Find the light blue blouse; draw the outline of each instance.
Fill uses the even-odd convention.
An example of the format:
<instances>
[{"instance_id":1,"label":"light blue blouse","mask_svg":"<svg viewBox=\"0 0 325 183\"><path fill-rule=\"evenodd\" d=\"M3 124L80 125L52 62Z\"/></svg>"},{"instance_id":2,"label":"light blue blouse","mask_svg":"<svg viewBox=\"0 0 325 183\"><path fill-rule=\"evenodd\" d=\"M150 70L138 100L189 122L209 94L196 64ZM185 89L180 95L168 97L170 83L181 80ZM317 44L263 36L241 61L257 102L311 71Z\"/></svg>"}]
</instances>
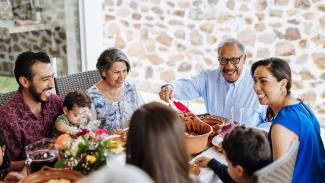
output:
<instances>
[{"instance_id":1,"label":"light blue blouse","mask_svg":"<svg viewBox=\"0 0 325 183\"><path fill-rule=\"evenodd\" d=\"M124 128L127 127L129 119L135 110L136 110L144 104L144 102L140 94L138 93L134 84L127 81L125 81L124 88L125 86L124 93L124 99L121 101L111 101L102 95L98 89L96 84L89 88L86 93L88 94L91 100L95 107L97 114L97 119L101 121L100 127L108 130Z\"/></svg>"},{"instance_id":2,"label":"light blue blouse","mask_svg":"<svg viewBox=\"0 0 325 183\"><path fill-rule=\"evenodd\" d=\"M231 120L232 119L231 112L232 107L247 109L247 111L254 111L249 114L242 114L247 116L246 119L247 120L242 123L253 127L261 125L264 121L267 107L263 105L260 105L256 94L253 89L253 85L254 83L249 71L245 66L239 78L236 82L232 83L227 82L222 75L220 67L216 67L218 68L203 70L197 75L187 79L181 79L174 81L176 82L171 83L174 88L174 97L179 100L185 100L196 99L202 97L204 101L205 106L208 113L215 115L222 116Z\"/></svg>"}]
</instances>

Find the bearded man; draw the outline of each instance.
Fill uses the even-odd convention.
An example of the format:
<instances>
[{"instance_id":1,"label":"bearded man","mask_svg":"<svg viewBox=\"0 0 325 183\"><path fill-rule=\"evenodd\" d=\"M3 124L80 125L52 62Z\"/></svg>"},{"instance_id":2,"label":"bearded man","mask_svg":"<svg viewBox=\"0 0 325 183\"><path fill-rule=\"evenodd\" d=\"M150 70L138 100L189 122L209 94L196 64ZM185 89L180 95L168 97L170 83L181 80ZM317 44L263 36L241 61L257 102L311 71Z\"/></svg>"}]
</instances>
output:
<instances>
[{"instance_id":1,"label":"bearded man","mask_svg":"<svg viewBox=\"0 0 325 183\"><path fill-rule=\"evenodd\" d=\"M45 137L50 137L56 117L62 113L62 99L58 96L50 92L54 87L54 74L49 57L46 53L40 52L36 53L32 52L22 52L16 60L14 72L16 80L19 85L19 87L15 95L6 103L0 107L0 136L4 141L11 157L11 170L18 170L23 168L26 157L24 147Z\"/></svg>"},{"instance_id":2,"label":"bearded man","mask_svg":"<svg viewBox=\"0 0 325 183\"><path fill-rule=\"evenodd\" d=\"M254 93L253 86L254 82L250 74L249 69L245 66L246 58L245 49L242 43L235 39L229 38L222 41L217 48L219 67L204 70L200 73L190 78L179 79L174 82L162 86L159 95L161 100L168 102L174 98L181 100L187 100L196 99L202 97L204 101L205 107L208 113L214 115L222 116L228 119L232 119L231 108L239 108L243 109L243 118L246 117L242 123L248 126L256 127L256 126L268 128L269 124L265 124L266 107L259 104L257 96Z\"/></svg>"}]
</instances>

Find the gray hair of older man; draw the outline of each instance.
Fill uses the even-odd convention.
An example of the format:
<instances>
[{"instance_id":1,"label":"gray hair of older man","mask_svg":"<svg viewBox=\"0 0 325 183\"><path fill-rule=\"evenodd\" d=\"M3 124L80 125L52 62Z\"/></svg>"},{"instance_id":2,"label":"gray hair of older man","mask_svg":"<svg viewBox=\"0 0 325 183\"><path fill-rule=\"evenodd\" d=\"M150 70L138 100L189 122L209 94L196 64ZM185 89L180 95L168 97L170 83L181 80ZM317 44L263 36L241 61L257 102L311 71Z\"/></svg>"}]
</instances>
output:
<instances>
[{"instance_id":1,"label":"gray hair of older man","mask_svg":"<svg viewBox=\"0 0 325 183\"><path fill-rule=\"evenodd\" d=\"M220 51L223 46L224 48L224 45L231 43L237 45L237 46L241 52L245 54L245 50L246 51L244 46L239 40L232 38L228 38L226 39L225 39L219 43L217 50L219 55L220 53Z\"/></svg>"},{"instance_id":2,"label":"gray hair of older man","mask_svg":"<svg viewBox=\"0 0 325 183\"><path fill-rule=\"evenodd\" d=\"M121 50L117 48L111 48L104 50L100 55L97 61L96 67L99 71L102 78L105 79L105 78L102 73L108 70L112 67L113 63L118 62L123 62L126 64L127 68L127 72L131 71L130 70L130 64L128 59L125 53Z\"/></svg>"},{"instance_id":3,"label":"gray hair of older man","mask_svg":"<svg viewBox=\"0 0 325 183\"><path fill-rule=\"evenodd\" d=\"M136 183L153 183L153 180L142 170L135 166L127 164L126 166L123 166L116 164L113 166L105 166L99 170L94 172L89 176L77 182L78 183L88 183L92 182L97 183L131 183L129 182Z\"/></svg>"}]
</instances>

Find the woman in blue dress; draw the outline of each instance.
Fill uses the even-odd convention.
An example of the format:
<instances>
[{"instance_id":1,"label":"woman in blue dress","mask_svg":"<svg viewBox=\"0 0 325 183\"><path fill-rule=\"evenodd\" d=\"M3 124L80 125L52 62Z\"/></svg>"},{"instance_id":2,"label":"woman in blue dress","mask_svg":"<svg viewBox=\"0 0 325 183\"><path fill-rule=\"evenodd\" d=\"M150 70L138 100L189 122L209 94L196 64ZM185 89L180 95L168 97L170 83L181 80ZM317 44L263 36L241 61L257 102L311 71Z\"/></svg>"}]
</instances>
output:
<instances>
[{"instance_id":1,"label":"woman in blue dress","mask_svg":"<svg viewBox=\"0 0 325 183\"><path fill-rule=\"evenodd\" d=\"M138 93L134 84L125 80L130 70L130 66L129 61L125 53L120 50L116 48L111 48L102 52L98 59L96 66L100 73L102 78L102 80L88 89L87 93L95 107L97 114L97 119L101 121L101 128L109 130L119 129L124 128L128 126L128 122L133 112L140 107L144 103L142 98L139 93Z\"/></svg>"},{"instance_id":2,"label":"woman in blue dress","mask_svg":"<svg viewBox=\"0 0 325 183\"><path fill-rule=\"evenodd\" d=\"M258 97L259 101L262 105L268 105L268 108L266 117L268 121L273 121L270 129L269 138L272 149L273 160L279 159L288 149L293 140L298 140L300 144L293 175L292 182L311 182L315 183L320 182L325 182L325 152L323 143L320 134L320 125L316 117L310 108L302 101L293 97L290 92L292 82L291 77L291 70L287 62L278 58L270 58L258 61L252 65L251 72L254 79L254 89Z\"/></svg>"}]
</instances>

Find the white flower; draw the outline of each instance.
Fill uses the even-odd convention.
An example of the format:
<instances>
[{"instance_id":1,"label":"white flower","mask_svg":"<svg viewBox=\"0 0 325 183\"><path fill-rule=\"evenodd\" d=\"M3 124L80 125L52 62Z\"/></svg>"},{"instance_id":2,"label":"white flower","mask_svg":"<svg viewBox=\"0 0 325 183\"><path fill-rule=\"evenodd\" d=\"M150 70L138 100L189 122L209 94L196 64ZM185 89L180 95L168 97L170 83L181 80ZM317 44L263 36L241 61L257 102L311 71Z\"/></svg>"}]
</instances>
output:
<instances>
[{"instance_id":1,"label":"white flower","mask_svg":"<svg viewBox=\"0 0 325 183\"><path fill-rule=\"evenodd\" d=\"M79 144L84 143L85 143L84 139L82 137L78 137L72 144L71 147L70 151L71 151L72 156L76 156L76 155L79 150Z\"/></svg>"}]
</instances>

